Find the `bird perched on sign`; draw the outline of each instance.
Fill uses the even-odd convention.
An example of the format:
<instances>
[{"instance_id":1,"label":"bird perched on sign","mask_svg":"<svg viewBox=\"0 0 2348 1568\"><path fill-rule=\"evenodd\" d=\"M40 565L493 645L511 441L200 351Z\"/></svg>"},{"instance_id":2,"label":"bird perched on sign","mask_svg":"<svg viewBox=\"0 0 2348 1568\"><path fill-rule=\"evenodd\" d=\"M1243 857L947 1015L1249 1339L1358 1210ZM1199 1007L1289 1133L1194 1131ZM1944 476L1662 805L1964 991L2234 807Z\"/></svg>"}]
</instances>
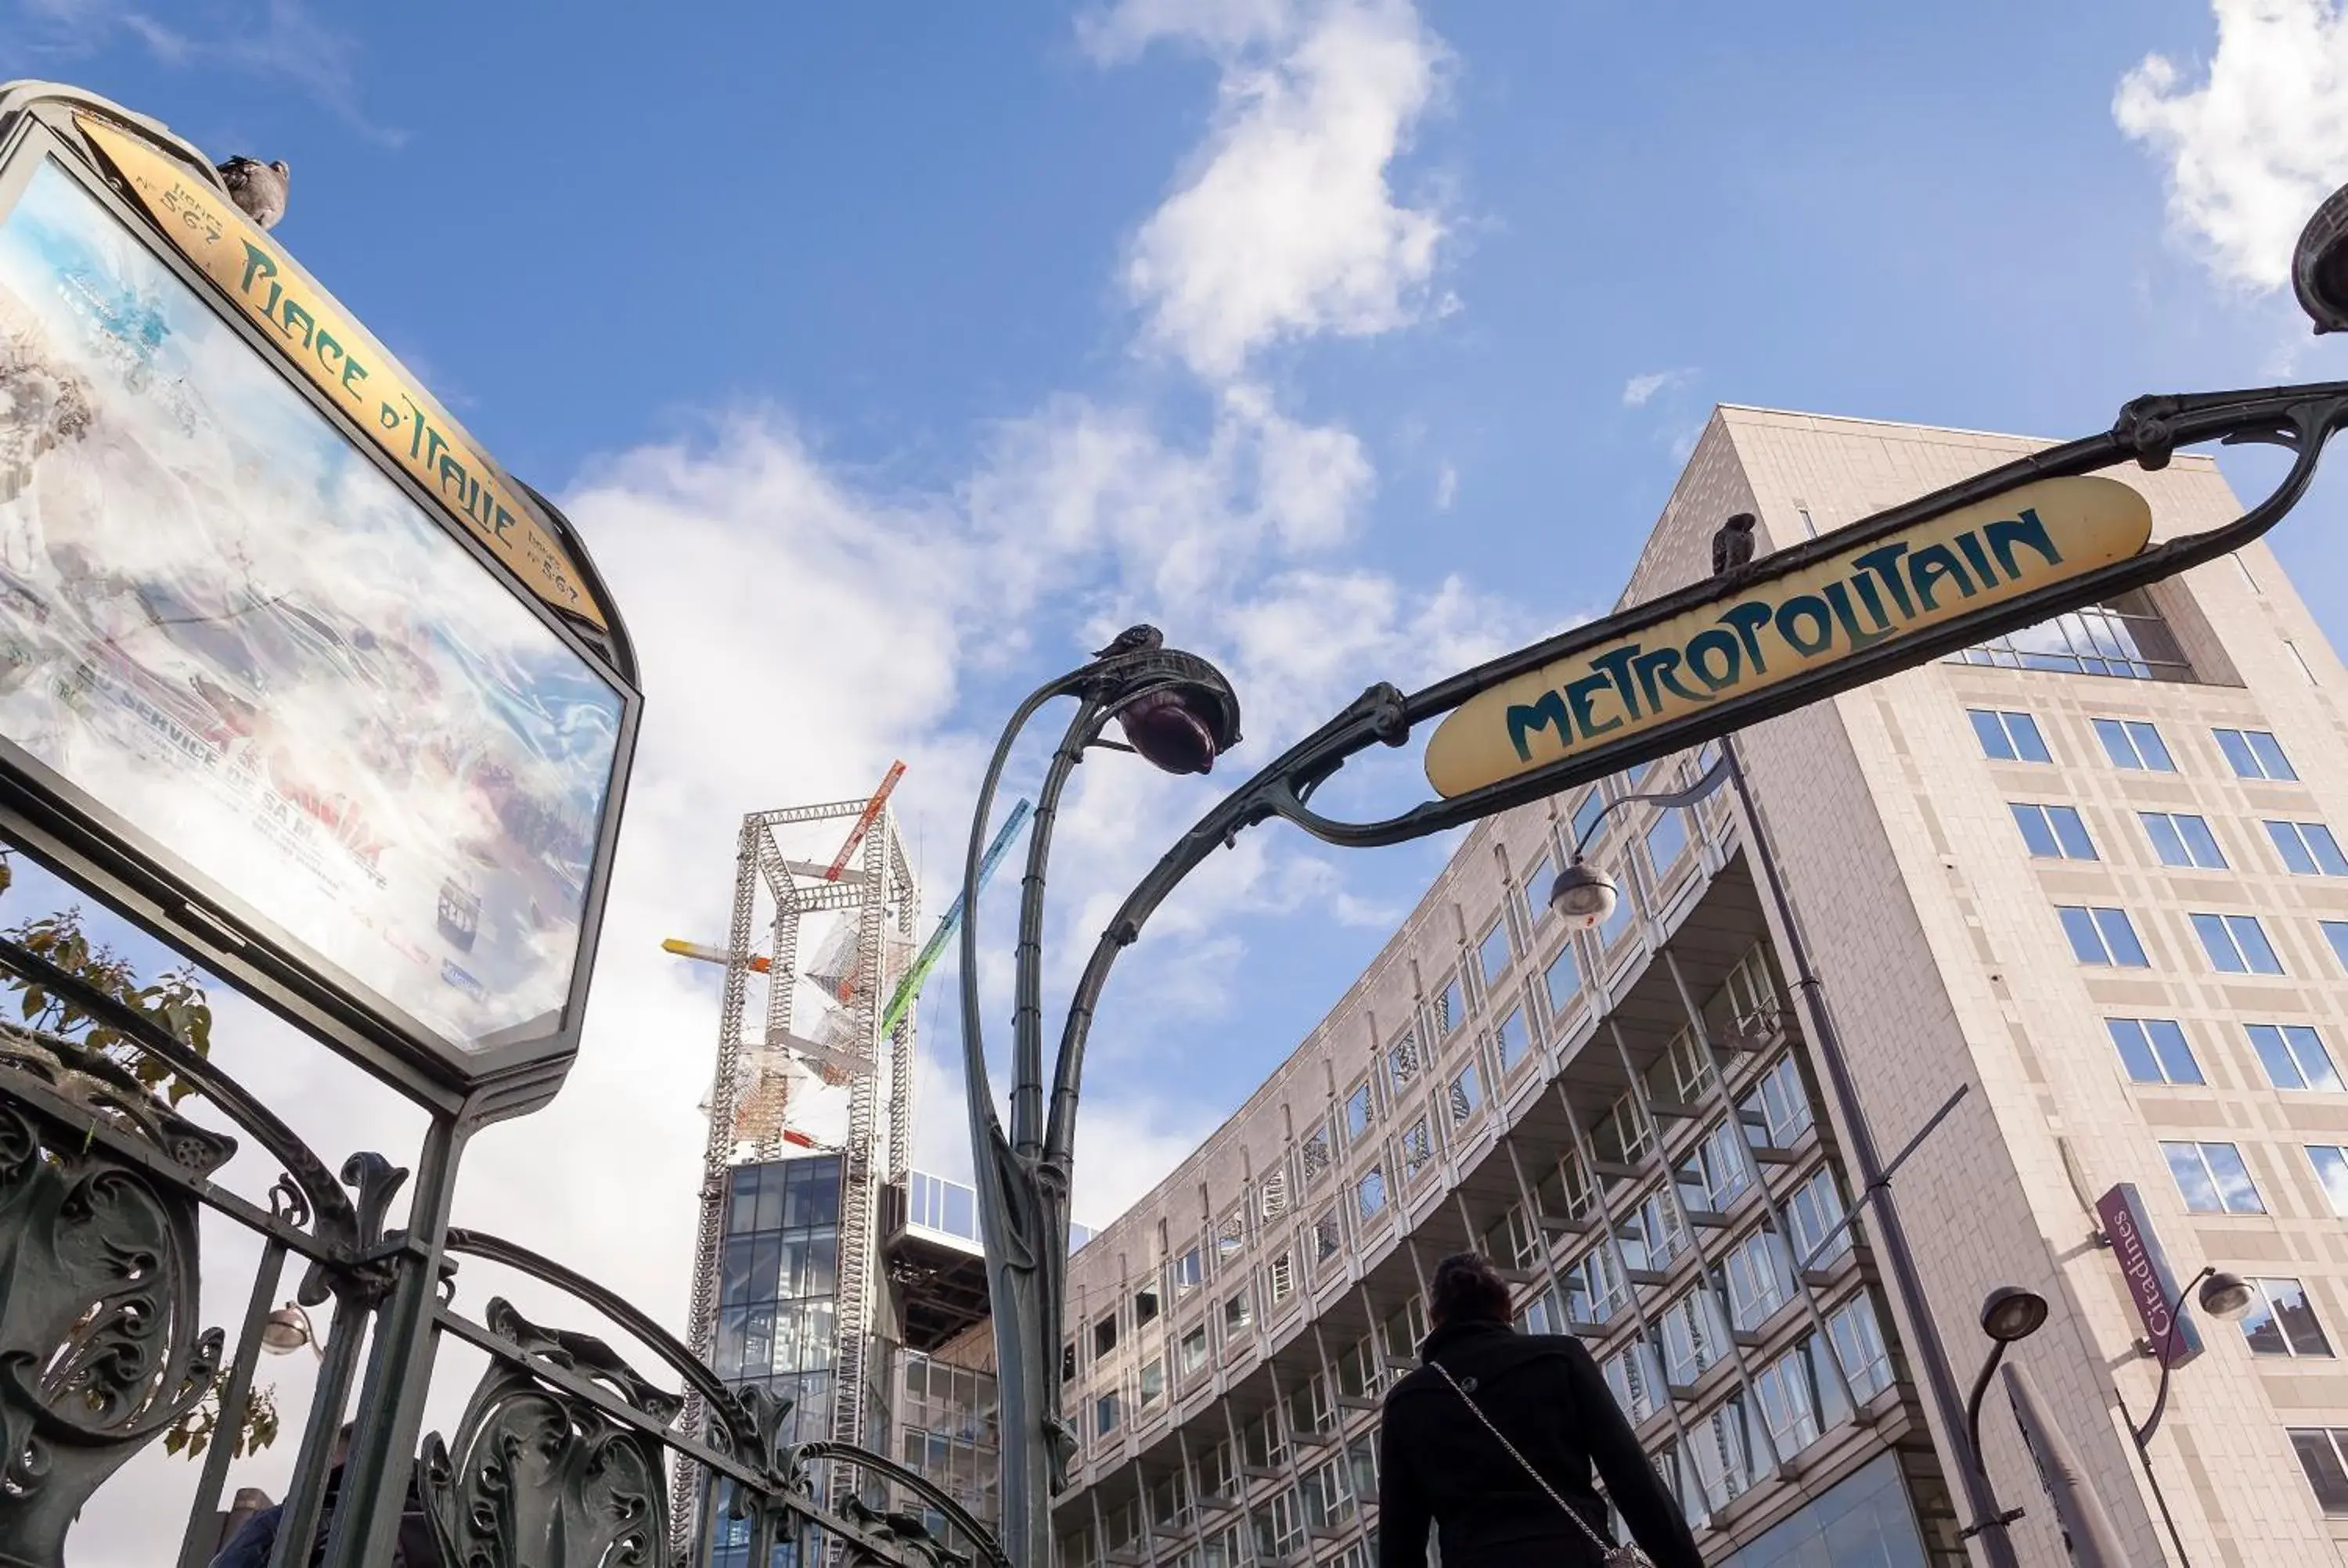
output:
<instances>
[{"instance_id":1,"label":"bird perched on sign","mask_svg":"<svg viewBox=\"0 0 2348 1568\"><path fill-rule=\"evenodd\" d=\"M1163 633L1154 626L1140 623L1121 632L1107 645L1095 653L1097 659L1112 657L1159 649L1164 644Z\"/></svg>"},{"instance_id":2,"label":"bird perched on sign","mask_svg":"<svg viewBox=\"0 0 2348 1568\"><path fill-rule=\"evenodd\" d=\"M234 204L261 228L267 231L282 220L286 207L290 177L289 164L280 159L265 163L240 154L217 166L217 169Z\"/></svg>"},{"instance_id":3,"label":"bird perched on sign","mask_svg":"<svg viewBox=\"0 0 2348 1568\"><path fill-rule=\"evenodd\" d=\"M1756 547L1754 533L1757 519L1752 513L1739 513L1729 518L1715 533L1712 542L1712 564L1715 576L1726 575L1748 565L1754 558Z\"/></svg>"}]
</instances>

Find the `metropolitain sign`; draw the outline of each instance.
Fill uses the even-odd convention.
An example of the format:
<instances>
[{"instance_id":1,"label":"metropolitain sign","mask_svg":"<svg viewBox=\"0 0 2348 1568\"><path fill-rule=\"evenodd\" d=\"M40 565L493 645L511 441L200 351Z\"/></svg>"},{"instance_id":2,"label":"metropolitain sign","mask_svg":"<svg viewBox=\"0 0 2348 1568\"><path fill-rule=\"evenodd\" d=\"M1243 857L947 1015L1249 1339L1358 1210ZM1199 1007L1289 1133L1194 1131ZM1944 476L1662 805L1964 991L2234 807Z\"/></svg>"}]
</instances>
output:
<instances>
[{"instance_id":1,"label":"metropolitain sign","mask_svg":"<svg viewBox=\"0 0 2348 1568\"><path fill-rule=\"evenodd\" d=\"M2141 495L2118 480L2088 476L2044 480L1928 518L1771 579L1748 570L1727 579L1719 597L1631 634L1570 655L1479 692L1445 718L1428 744L1424 766L1437 794L1452 798L1591 752L1885 645L2127 559L2141 552L2150 538L2151 511Z\"/></svg>"}]
</instances>

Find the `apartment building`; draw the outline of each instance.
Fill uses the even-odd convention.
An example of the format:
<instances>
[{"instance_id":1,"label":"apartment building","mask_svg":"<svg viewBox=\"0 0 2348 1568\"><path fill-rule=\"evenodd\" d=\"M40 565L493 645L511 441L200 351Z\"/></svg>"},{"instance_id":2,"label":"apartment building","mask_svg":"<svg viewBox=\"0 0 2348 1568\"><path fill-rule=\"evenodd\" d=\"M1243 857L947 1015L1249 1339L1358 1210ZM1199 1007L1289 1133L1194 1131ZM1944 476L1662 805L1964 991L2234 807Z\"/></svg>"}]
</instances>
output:
<instances>
[{"instance_id":1,"label":"apartment building","mask_svg":"<svg viewBox=\"0 0 2348 1568\"><path fill-rule=\"evenodd\" d=\"M1993 1287L2024 1286L2053 1304L2047 1325L2016 1348L2137 1562L2175 1560L2160 1503L2194 1563L2333 1562L2348 1530L2348 866L2334 829L2348 819L2343 667L2263 545L2169 582L1753 728L1736 742L1751 785L1674 812L1620 800L1696 779L1715 759L1687 755L1479 824L1378 958L1226 1125L1072 1261L1064 1398L1086 1446L1055 1520L1064 1563L1193 1568L1374 1561L1377 1399L1415 1357L1433 1262L1473 1245L1509 1270L1525 1327L1582 1336L1718 1564L1963 1563L1969 1512L1916 1348L1933 1335L1962 1385L1988 1349L1977 1317ZM2034 449L2025 438L1725 407L1708 425L1642 554L1625 599L1642 600L1704 575L1719 520L1755 511L1765 549L1828 529ZM2258 1305L2243 1324L2199 1322L2205 1353L2179 1368L2144 1463L2128 1433L2150 1413L2157 1368L2094 1204L2130 1183L2181 1280L2206 1263L2250 1279ZM1893 1290L1847 1163L1855 1111L1888 1153L1961 1087L1958 1108L1920 1144L1895 1183L1923 1298ZM1982 1444L2024 1563L2066 1560L2030 1452L1993 1394ZM2240 508L2212 462L2188 455L2159 474L2134 474L2162 538L2229 521ZM1581 841L1624 895L1605 927L1570 934L1543 903L1552 873ZM1853 1103L1823 1092L1821 1017L1848 1061ZM1824 1013L1788 1001L1809 980Z\"/></svg>"}]
</instances>

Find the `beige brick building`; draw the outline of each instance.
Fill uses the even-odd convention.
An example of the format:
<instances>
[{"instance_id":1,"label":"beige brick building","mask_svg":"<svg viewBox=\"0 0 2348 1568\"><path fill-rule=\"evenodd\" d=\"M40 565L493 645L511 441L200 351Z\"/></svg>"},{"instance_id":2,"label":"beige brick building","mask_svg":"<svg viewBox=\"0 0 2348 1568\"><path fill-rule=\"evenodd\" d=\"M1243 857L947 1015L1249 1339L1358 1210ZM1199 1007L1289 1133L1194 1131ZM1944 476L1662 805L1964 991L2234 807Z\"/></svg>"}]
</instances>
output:
<instances>
[{"instance_id":1,"label":"beige brick building","mask_svg":"<svg viewBox=\"0 0 2348 1568\"><path fill-rule=\"evenodd\" d=\"M1869 1215L1842 1231L1851 1139L1790 986L1801 973L1756 861L1756 833L1773 854L1878 1147L1892 1152L1960 1085L1968 1095L1901 1171L1895 1188L1935 1327L1961 1383L1987 1348L1975 1318L1993 1286L2027 1286L2053 1303L2047 1326L2018 1348L2137 1562L2174 1560L2121 1409L2147 1414L2157 1371L2091 1204L2116 1183L2134 1183L2180 1281L2207 1262L2252 1279L2260 1305L2243 1326L2199 1320L2206 1353L2178 1370L2150 1460L2196 1564L2348 1561L2348 866L2331 825L2348 825L2347 674L2262 545L2125 600L1756 727L1737 743L1752 787L1675 814L1604 802L1695 778L1712 758L1688 756L1480 824L1375 962L1226 1125L1072 1261L1066 1404L1086 1441L1076 1485L1056 1510L1065 1563L1202 1567L1375 1560L1375 1403L1423 1331L1421 1284L1437 1256L1474 1244L1512 1271L1528 1326L1584 1336L1719 1563L1956 1564L1967 1556L1906 1304L1887 1286ZM1728 407L1716 411L1644 549L1625 599L1643 600L1705 572L1711 532L1732 511L1758 513L1765 548L1825 531L2033 449L2017 438ZM2030 1457L1996 1393L1983 1420L1988 1463L2026 1564L2065 1560ZM2123 474L2151 500L2157 538L2218 526L2240 509L2213 463L2186 456L2159 475ZM1583 832L1626 897L1608 928L1572 936L1542 906L1549 877Z\"/></svg>"}]
</instances>

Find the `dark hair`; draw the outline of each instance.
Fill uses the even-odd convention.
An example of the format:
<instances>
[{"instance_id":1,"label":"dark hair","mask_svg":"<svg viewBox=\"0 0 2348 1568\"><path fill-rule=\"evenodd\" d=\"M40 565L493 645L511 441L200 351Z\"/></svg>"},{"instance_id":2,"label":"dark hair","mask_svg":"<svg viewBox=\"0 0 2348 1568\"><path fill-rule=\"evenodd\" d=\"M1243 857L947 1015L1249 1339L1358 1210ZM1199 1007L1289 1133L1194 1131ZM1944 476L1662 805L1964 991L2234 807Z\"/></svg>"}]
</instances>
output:
<instances>
[{"instance_id":1,"label":"dark hair","mask_svg":"<svg viewBox=\"0 0 2348 1568\"><path fill-rule=\"evenodd\" d=\"M1445 1257L1437 1266L1430 1287L1429 1316L1436 1326L1466 1321L1484 1321L1507 1324L1512 1317L1509 1288L1488 1259L1478 1253L1467 1252Z\"/></svg>"}]
</instances>

